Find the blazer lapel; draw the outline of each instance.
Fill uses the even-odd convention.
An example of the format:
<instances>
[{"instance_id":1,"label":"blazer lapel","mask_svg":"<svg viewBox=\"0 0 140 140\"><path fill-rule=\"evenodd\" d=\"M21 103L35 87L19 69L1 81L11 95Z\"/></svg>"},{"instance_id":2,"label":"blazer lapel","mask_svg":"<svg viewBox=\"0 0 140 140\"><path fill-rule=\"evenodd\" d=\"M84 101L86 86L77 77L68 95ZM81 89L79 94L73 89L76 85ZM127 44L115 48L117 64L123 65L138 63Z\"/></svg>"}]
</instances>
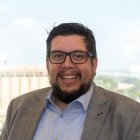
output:
<instances>
[{"instance_id":1,"label":"blazer lapel","mask_svg":"<svg viewBox=\"0 0 140 140\"><path fill-rule=\"evenodd\" d=\"M102 90L94 85L94 88L92 97L88 108L87 117L85 122L85 126L83 131L82 140L94 140L92 139L96 140L97 139L101 129L106 116L109 109L110 104L105 97L102 92L103 92Z\"/></svg>"}]
</instances>

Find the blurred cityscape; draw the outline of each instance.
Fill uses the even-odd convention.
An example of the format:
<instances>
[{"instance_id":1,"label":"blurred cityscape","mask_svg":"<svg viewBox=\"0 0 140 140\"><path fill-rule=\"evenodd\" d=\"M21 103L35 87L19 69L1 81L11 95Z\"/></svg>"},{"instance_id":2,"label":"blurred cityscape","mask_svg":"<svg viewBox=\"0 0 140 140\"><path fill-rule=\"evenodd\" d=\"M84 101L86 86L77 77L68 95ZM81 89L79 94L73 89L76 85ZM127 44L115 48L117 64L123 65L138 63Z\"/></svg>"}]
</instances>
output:
<instances>
[{"instance_id":1,"label":"blurred cityscape","mask_svg":"<svg viewBox=\"0 0 140 140\"><path fill-rule=\"evenodd\" d=\"M8 65L6 60L4 59L0 59L0 129L1 131L4 122L7 109L9 102L14 98L22 94L24 94L30 91L49 86L49 83L47 71L45 66L39 65L35 65L19 66ZM135 100L139 102L140 100L140 74L123 71L115 72L110 71L106 72L101 71L97 71L97 75L95 78L95 83L105 88L119 93L134 99Z\"/></svg>"}]
</instances>

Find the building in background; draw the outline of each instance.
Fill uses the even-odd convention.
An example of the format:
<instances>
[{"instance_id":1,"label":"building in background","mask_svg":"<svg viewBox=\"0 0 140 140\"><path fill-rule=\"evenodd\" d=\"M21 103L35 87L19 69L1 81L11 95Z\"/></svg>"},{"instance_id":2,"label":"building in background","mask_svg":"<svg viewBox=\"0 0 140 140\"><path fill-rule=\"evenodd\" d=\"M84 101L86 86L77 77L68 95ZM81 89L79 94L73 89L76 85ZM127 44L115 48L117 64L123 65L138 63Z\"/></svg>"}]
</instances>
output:
<instances>
[{"instance_id":1,"label":"building in background","mask_svg":"<svg viewBox=\"0 0 140 140\"><path fill-rule=\"evenodd\" d=\"M37 66L10 66L8 65L6 60L4 59L5 60L0 59L0 123L2 124L5 118L7 108L10 101L14 98L18 96L28 92L34 90L48 86L49 86L49 83L47 71L45 67L46 66L35 65Z\"/></svg>"}]
</instances>

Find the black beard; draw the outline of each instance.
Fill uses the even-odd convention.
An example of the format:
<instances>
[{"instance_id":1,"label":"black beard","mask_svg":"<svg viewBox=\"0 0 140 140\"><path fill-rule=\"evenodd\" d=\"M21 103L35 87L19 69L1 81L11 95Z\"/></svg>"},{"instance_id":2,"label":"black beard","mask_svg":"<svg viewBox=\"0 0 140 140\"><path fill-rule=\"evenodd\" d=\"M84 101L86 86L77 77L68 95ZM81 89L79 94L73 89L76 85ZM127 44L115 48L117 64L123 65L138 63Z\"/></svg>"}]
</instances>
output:
<instances>
[{"instance_id":1,"label":"black beard","mask_svg":"<svg viewBox=\"0 0 140 140\"><path fill-rule=\"evenodd\" d=\"M62 91L60 87L59 88L58 84L54 84L52 87L52 91L54 96L56 97L61 101L68 104L73 101L80 97L80 96L85 94L89 89L91 84L91 82L84 84L81 85L79 89L74 91L70 93Z\"/></svg>"}]
</instances>

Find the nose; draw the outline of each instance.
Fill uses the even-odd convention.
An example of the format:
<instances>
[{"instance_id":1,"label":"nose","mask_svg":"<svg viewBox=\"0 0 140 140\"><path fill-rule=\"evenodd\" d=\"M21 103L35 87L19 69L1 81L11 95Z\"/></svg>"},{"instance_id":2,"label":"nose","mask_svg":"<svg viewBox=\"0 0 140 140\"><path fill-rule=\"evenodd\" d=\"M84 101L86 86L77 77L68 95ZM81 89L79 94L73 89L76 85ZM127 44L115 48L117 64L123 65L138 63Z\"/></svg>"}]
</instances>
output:
<instances>
[{"instance_id":1,"label":"nose","mask_svg":"<svg viewBox=\"0 0 140 140\"><path fill-rule=\"evenodd\" d=\"M71 60L69 55L67 55L63 64L61 65L64 67L72 67L74 65Z\"/></svg>"}]
</instances>

